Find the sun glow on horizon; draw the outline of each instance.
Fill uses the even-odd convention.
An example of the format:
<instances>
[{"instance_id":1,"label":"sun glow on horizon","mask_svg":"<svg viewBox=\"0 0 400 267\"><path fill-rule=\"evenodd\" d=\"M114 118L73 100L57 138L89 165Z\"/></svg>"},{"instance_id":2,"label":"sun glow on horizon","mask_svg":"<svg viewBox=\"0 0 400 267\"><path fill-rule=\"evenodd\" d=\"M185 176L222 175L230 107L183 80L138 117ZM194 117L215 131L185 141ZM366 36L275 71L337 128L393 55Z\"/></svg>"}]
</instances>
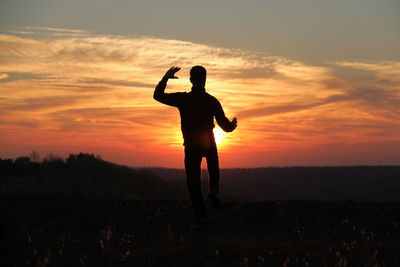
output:
<instances>
[{"instance_id":1,"label":"sun glow on horizon","mask_svg":"<svg viewBox=\"0 0 400 267\"><path fill-rule=\"evenodd\" d=\"M217 145L220 146L224 144L224 140L225 134L220 128L215 128L213 129L215 140Z\"/></svg>"}]
</instances>

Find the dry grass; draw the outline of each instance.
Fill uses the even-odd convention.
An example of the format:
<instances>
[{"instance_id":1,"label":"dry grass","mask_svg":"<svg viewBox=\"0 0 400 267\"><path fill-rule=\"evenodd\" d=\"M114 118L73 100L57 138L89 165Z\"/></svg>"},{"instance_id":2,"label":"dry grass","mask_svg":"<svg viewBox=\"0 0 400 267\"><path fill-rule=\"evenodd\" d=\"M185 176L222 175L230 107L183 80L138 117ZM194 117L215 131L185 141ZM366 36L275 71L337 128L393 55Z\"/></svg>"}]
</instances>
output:
<instances>
[{"instance_id":1,"label":"dry grass","mask_svg":"<svg viewBox=\"0 0 400 267\"><path fill-rule=\"evenodd\" d=\"M400 230L400 203L377 203L293 201L257 202L229 202L222 212L210 210L211 227L209 231L193 233L188 229L192 219L192 211L189 203L185 201L147 201L68 199L2 199L1 204L2 224L4 232L1 238L1 250L7 255L1 259L8 266L400 266Z\"/></svg>"}]
</instances>

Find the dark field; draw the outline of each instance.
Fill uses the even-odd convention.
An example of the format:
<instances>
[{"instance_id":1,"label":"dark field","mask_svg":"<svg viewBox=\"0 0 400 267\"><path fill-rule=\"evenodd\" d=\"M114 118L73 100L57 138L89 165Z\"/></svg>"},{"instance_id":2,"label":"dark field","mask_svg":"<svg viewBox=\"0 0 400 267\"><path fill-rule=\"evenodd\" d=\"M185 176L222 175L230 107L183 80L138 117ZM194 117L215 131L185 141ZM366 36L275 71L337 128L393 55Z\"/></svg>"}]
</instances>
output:
<instances>
[{"instance_id":1,"label":"dark field","mask_svg":"<svg viewBox=\"0 0 400 267\"><path fill-rule=\"evenodd\" d=\"M1 217L1 228L0 249L2 253L1 266L400 266L400 203L380 202L376 203L299 201L251 202L228 202L225 209L220 212L210 210L211 230L191 234L192 212L189 202L176 200L167 201L151 200L100 200L80 199L66 200L47 198L3 198L0 203Z\"/></svg>"}]
</instances>

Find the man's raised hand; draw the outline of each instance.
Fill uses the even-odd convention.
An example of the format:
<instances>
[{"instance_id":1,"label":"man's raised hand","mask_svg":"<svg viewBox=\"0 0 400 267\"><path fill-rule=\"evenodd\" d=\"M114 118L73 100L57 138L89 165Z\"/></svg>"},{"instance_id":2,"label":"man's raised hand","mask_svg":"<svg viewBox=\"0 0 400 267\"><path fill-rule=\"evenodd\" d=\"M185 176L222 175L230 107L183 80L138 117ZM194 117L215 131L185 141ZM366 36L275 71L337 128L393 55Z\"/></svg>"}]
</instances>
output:
<instances>
[{"instance_id":1,"label":"man's raised hand","mask_svg":"<svg viewBox=\"0 0 400 267\"><path fill-rule=\"evenodd\" d=\"M177 79L179 78L175 76L176 72L177 72L182 68L178 67L172 67L165 73L164 78L169 79Z\"/></svg>"},{"instance_id":2,"label":"man's raised hand","mask_svg":"<svg viewBox=\"0 0 400 267\"><path fill-rule=\"evenodd\" d=\"M234 117L231 123L232 125L232 129L233 127L232 132L235 128L236 130L237 124L237 119L238 118Z\"/></svg>"}]
</instances>

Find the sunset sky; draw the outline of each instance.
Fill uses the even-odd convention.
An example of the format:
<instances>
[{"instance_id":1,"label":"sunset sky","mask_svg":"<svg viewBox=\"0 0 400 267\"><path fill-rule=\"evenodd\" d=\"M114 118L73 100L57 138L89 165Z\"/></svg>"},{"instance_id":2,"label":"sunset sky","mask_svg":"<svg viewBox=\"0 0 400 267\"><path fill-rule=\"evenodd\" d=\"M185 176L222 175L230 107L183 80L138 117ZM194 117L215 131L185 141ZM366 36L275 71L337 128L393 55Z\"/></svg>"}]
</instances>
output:
<instances>
[{"instance_id":1,"label":"sunset sky","mask_svg":"<svg viewBox=\"0 0 400 267\"><path fill-rule=\"evenodd\" d=\"M44 157L50 153L62 156L80 152L99 154L106 160L132 166L183 167L183 150L178 110L161 104L152 99L154 87L170 66L180 66L179 79L169 81L167 92L190 91L189 70L194 65L202 65L208 69L207 91L219 99L229 118L237 117L239 126L235 132L221 135L219 147L221 167L244 167L310 165L373 165L400 164L400 0L343 0L333 1L317 0L243 1L235 0L191 1L177 0L117 1L92 0L44 1L1 0L0 5L0 158L11 158L37 151Z\"/></svg>"}]
</instances>

